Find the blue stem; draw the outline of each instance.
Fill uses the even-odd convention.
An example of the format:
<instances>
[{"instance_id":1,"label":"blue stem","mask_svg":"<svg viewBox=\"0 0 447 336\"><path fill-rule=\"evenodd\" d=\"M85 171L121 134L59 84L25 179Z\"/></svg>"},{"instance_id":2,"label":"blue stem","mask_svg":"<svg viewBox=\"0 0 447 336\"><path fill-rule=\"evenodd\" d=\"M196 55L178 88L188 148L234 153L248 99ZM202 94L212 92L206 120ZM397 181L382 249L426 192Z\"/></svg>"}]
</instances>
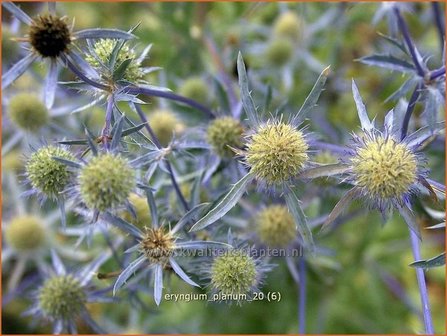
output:
<instances>
[{"instance_id":1,"label":"blue stem","mask_svg":"<svg viewBox=\"0 0 447 336\"><path fill-rule=\"evenodd\" d=\"M410 53L419 76L424 77L425 72L424 71L421 64L420 63L416 53L416 48L410 36L408 28L400 12L399 8L396 5L394 8L394 12L397 18L399 29L400 29Z\"/></svg>"},{"instance_id":2,"label":"blue stem","mask_svg":"<svg viewBox=\"0 0 447 336\"><path fill-rule=\"evenodd\" d=\"M307 272L305 258L301 257L298 263L299 283L299 287L298 310L298 334L305 334L306 307L306 278Z\"/></svg>"},{"instance_id":3,"label":"blue stem","mask_svg":"<svg viewBox=\"0 0 447 336\"><path fill-rule=\"evenodd\" d=\"M415 88L409 101L406 113L404 117L401 133L401 139L405 138L407 134L410 120L416 103L419 97L421 88L422 88L422 84L420 82Z\"/></svg>"},{"instance_id":4,"label":"blue stem","mask_svg":"<svg viewBox=\"0 0 447 336\"><path fill-rule=\"evenodd\" d=\"M433 80L444 75L445 75L446 70L444 65L440 68L435 70L430 73L430 80Z\"/></svg>"},{"instance_id":5,"label":"blue stem","mask_svg":"<svg viewBox=\"0 0 447 336\"><path fill-rule=\"evenodd\" d=\"M440 44L441 52L442 52L444 48L445 30L444 19L443 21L444 16L443 11L442 11L438 2L432 2L432 6L435 22L435 24L437 28Z\"/></svg>"},{"instance_id":6,"label":"blue stem","mask_svg":"<svg viewBox=\"0 0 447 336\"><path fill-rule=\"evenodd\" d=\"M422 305L424 325L425 325L425 334L434 334L433 324L430 310L429 299L427 288L425 280L424 271L422 268L416 268L416 272L421 301ZM410 234L412 250L415 261L421 260L420 249L420 244L419 239L415 232L410 229Z\"/></svg>"},{"instance_id":7,"label":"blue stem","mask_svg":"<svg viewBox=\"0 0 447 336\"><path fill-rule=\"evenodd\" d=\"M169 92L154 89L144 88L136 86L130 86L123 89L123 92L136 95L141 94L157 97L164 98L182 103L192 107L202 112L206 115L211 119L215 118L213 112L205 106L191 99Z\"/></svg>"},{"instance_id":8,"label":"blue stem","mask_svg":"<svg viewBox=\"0 0 447 336\"><path fill-rule=\"evenodd\" d=\"M173 186L178 197L185 211L189 211L189 207L183 195L174 175L172 168L168 160L165 160L166 167L170 176ZM144 113L141 108L138 104L134 104L136 110L141 120L144 124L146 129L150 135L154 143L157 148L162 148L161 144L159 140L153 131Z\"/></svg>"}]
</instances>

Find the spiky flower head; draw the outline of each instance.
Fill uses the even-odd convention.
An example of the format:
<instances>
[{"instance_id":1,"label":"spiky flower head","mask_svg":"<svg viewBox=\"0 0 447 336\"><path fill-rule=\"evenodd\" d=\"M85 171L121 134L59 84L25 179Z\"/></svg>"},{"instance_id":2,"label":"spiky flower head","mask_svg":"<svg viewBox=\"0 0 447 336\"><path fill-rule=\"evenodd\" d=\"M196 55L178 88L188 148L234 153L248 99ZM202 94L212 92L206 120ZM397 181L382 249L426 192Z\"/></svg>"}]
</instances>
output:
<instances>
[{"instance_id":1,"label":"spiky flower head","mask_svg":"<svg viewBox=\"0 0 447 336\"><path fill-rule=\"evenodd\" d=\"M64 189L69 183L73 176L73 174L66 165L54 159L54 157L58 157L69 160L74 160L74 156L69 152L63 148L50 145L39 149L39 150L32 154L26 165L26 173L30 181L32 186L47 196L53 198L57 198Z\"/></svg>"},{"instance_id":2,"label":"spiky flower head","mask_svg":"<svg viewBox=\"0 0 447 336\"><path fill-rule=\"evenodd\" d=\"M128 45L124 44L118 53L116 57L115 64L115 70L124 62L130 60L130 62L127 67L122 78L130 82L135 82L143 77L143 72L141 68L141 64L137 61L137 57L134 49L130 48ZM86 57L86 61L95 68L101 68L101 64L108 64L109 60L116 45L119 41L112 39L101 39L95 43L93 48L94 50L95 56L88 54Z\"/></svg>"},{"instance_id":3,"label":"spiky flower head","mask_svg":"<svg viewBox=\"0 0 447 336\"><path fill-rule=\"evenodd\" d=\"M404 142L398 142L391 137L387 137L380 135L365 137L362 147L357 148L356 154L350 160L352 167L353 180L356 186L362 189L370 198L383 200L392 199L399 199L410 191L411 187L417 181L418 168L417 157Z\"/></svg>"},{"instance_id":4,"label":"spiky flower head","mask_svg":"<svg viewBox=\"0 0 447 336\"><path fill-rule=\"evenodd\" d=\"M297 228L293 217L285 206L279 205L272 205L262 210L256 217L256 227L260 240L266 245L274 247L285 247L294 240L297 234Z\"/></svg>"},{"instance_id":5,"label":"spiky flower head","mask_svg":"<svg viewBox=\"0 0 447 336\"><path fill-rule=\"evenodd\" d=\"M207 103L208 99L208 95L209 89L205 82L199 77L191 77L184 82L179 89L179 94L192 99L198 102L203 103Z\"/></svg>"},{"instance_id":6,"label":"spiky flower head","mask_svg":"<svg viewBox=\"0 0 447 336\"><path fill-rule=\"evenodd\" d=\"M45 242L45 231L44 226L40 219L34 216L27 215L24 215L13 218L11 221L5 228L5 242L14 249L20 252L26 252L33 251L42 247Z\"/></svg>"},{"instance_id":7,"label":"spiky flower head","mask_svg":"<svg viewBox=\"0 0 447 336\"><path fill-rule=\"evenodd\" d=\"M250 136L247 146L247 150L245 154L245 161L257 178L269 185L277 185L285 182L297 175L307 162L308 158L307 152L308 146L304 138L304 134L293 125L279 121L269 121L259 127L256 133Z\"/></svg>"},{"instance_id":8,"label":"spiky flower head","mask_svg":"<svg viewBox=\"0 0 447 336\"><path fill-rule=\"evenodd\" d=\"M302 19L295 13L291 11L287 11L279 16L275 23L273 29L276 36L290 39L296 41L300 39L302 33L303 23Z\"/></svg>"},{"instance_id":9,"label":"spiky flower head","mask_svg":"<svg viewBox=\"0 0 447 336\"><path fill-rule=\"evenodd\" d=\"M185 126L174 113L168 110L163 110L159 109L152 112L149 117L149 121L152 129L160 142L162 146L168 146L172 138L173 134L181 134L184 130Z\"/></svg>"},{"instance_id":10,"label":"spiky flower head","mask_svg":"<svg viewBox=\"0 0 447 336\"><path fill-rule=\"evenodd\" d=\"M81 312L87 300L87 296L79 281L71 275L64 275L60 276L55 276L46 280L40 289L38 299L41 310L48 318L67 320L72 319Z\"/></svg>"},{"instance_id":11,"label":"spiky flower head","mask_svg":"<svg viewBox=\"0 0 447 336\"><path fill-rule=\"evenodd\" d=\"M265 56L268 62L273 65L281 66L287 63L291 58L293 54L293 46L292 42L288 39L282 38L278 38L280 39L275 39L271 41L267 47Z\"/></svg>"},{"instance_id":12,"label":"spiky flower head","mask_svg":"<svg viewBox=\"0 0 447 336\"><path fill-rule=\"evenodd\" d=\"M235 154L232 148L238 148L242 147L242 136L244 129L238 120L231 117L221 117L213 120L208 127L207 132L207 139L208 143L212 146L213 150L221 157L226 158L230 158Z\"/></svg>"},{"instance_id":13,"label":"spiky flower head","mask_svg":"<svg viewBox=\"0 0 447 336\"><path fill-rule=\"evenodd\" d=\"M19 93L11 98L8 108L8 114L12 122L20 128L27 131L36 132L49 122L49 115L48 110L38 96L32 93Z\"/></svg>"},{"instance_id":14,"label":"spiky flower head","mask_svg":"<svg viewBox=\"0 0 447 336\"><path fill-rule=\"evenodd\" d=\"M29 29L29 37L30 43L34 51L38 53L42 57L47 57L54 58L58 57L63 53L67 51L69 46L71 43L71 32L64 18L61 18L51 14L47 14L43 15L40 15L33 19Z\"/></svg>"},{"instance_id":15,"label":"spiky flower head","mask_svg":"<svg viewBox=\"0 0 447 336\"><path fill-rule=\"evenodd\" d=\"M149 226L151 222L151 218L149 206L146 197L143 197L135 193L131 193L128 199L130 203L134 208L136 217L134 218L128 210L124 211L122 215L124 220L133 224L140 228L147 226Z\"/></svg>"},{"instance_id":16,"label":"spiky flower head","mask_svg":"<svg viewBox=\"0 0 447 336\"><path fill-rule=\"evenodd\" d=\"M82 169L79 175L80 194L84 203L91 209L102 211L115 207L123 203L128 197L131 192L136 186L136 179L134 170L130 166L127 160L119 155L107 153L95 157L86 165Z\"/></svg>"},{"instance_id":17,"label":"spiky flower head","mask_svg":"<svg viewBox=\"0 0 447 336\"><path fill-rule=\"evenodd\" d=\"M164 228L146 228L144 233L143 238L140 242L140 249L144 254L150 263L161 264L164 266L168 263L169 258L173 253L175 245L175 238L170 232L166 232Z\"/></svg>"},{"instance_id":18,"label":"spiky flower head","mask_svg":"<svg viewBox=\"0 0 447 336\"><path fill-rule=\"evenodd\" d=\"M225 295L232 295L247 294L256 285L258 277L258 272L256 262L253 258L248 255L241 250L226 250L223 254L218 256L214 261L211 268L211 284L214 289Z\"/></svg>"}]
</instances>

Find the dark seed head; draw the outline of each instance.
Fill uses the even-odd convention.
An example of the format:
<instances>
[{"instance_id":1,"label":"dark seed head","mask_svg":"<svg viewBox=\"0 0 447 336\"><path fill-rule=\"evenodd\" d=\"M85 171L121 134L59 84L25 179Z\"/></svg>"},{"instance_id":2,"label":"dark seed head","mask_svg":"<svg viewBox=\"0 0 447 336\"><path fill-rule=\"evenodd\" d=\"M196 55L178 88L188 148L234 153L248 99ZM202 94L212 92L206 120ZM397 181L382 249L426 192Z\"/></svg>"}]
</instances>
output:
<instances>
[{"instance_id":1,"label":"dark seed head","mask_svg":"<svg viewBox=\"0 0 447 336\"><path fill-rule=\"evenodd\" d=\"M30 42L35 51L36 51L43 57L50 57L55 58L67 50L68 46L71 42L70 30L64 19L48 14L45 15L39 16L34 19L29 32Z\"/></svg>"}]
</instances>

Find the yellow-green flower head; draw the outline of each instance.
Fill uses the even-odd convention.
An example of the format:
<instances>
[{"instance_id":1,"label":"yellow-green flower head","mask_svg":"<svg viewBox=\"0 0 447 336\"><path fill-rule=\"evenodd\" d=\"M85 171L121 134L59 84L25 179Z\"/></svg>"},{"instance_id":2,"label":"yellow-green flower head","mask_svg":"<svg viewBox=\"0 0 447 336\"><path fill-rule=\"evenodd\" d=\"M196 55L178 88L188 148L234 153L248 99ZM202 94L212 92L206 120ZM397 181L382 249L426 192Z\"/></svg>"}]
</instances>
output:
<instances>
[{"instance_id":1,"label":"yellow-green flower head","mask_svg":"<svg viewBox=\"0 0 447 336\"><path fill-rule=\"evenodd\" d=\"M8 108L8 114L12 122L20 128L26 131L36 132L49 122L49 113L43 102L41 100L37 95L30 93L20 93L11 98Z\"/></svg>"},{"instance_id":2,"label":"yellow-green flower head","mask_svg":"<svg viewBox=\"0 0 447 336\"><path fill-rule=\"evenodd\" d=\"M301 18L295 13L290 11L287 11L279 16L275 23L273 28L274 34L278 37L288 38L293 41L297 41L301 38L303 27L303 22Z\"/></svg>"},{"instance_id":3,"label":"yellow-green flower head","mask_svg":"<svg viewBox=\"0 0 447 336\"><path fill-rule=\"evenodd\" d=\"M123 78L130 82L135 82L143 77L143 73L141 69L141 64L138 63L135 51L125 44L118 53L116 58L115 65L115 70L125 61L129 59L132 60L128 66L124 74ZM87 55L86 58L87 62L95 68L101 68L101 61L103 64L107 64L118 40L110 39L101 39L94 44L94 51L99 60L92 55Z\"/></svg>"},{"instance_id":4,"label":"yellow-green flower head","mask_svg":"<svg viewBox=\"0 0 447 336\"><path fill-rule=\"evenodd\" d=\"M134 208L136 216L135 219L129 211L124 211L122 215L124 220L133 224L140 228L142 228L146 226L150 226L151 220L150 210L147 201L146 197L143 197L135 193L131 193L128 199L130 203Z\"/></svg>"},{"instance_id":5,"label":"yellow-green flower head","mask_svg":"<svg viewBox=\"0 0 447 336\"><path fill-rule=\"evenodd\" d=\"M66 52L71 42L71 33L69 27L66 22L65 18L62 18L49 14L40 15L33 19L32 23L29 30L29 39L34 51L38 53L42 57L46 57L55 58Z\"/></svg>"},{"instance_id":6,"label":"yellow-green flower head","mask_svg":"<svg viewBox=\"0 0 447 336\"><path fill-rule=\"evenodd\" d=\"M167 232L162 228L155 229L147 227L143 235L143 239L141 240L140 245L141 250L149 261L151 263L166 265L169 261L169 257L172 256L175 246L175 237L169 232Z\"/></svg>"},{"instance_id":7,"label":"yellow-green flower head","mask_svg":"<svg viewBox=\"0 0 447 336\"><path fill-rule=\"evenodd\" d=\"M240 250L226 250L223 254L218 256L214 261L211 268L211 284L214 289L225 295L237 295L249 293L252 288L256 286L258 275L257 265L254 259Z\"/></svg>"},{"instance_id":8,"label":"yellow-green flower head","mask_svg":"<svg viewBox=\"0 0 447 336\"><path fill-rule=\"evenodd\" d=\"M5 228L5 242L16 251L23 252L35 251L44 245L46 235L44 226L40 219L34 216L27 215L24 215L13 218L11 221Z\"/></svg>"},{"instance_id":9,"label":"yellow-green flower head","mask_svg":"<svg viewBox=\"0 0 447 336\"><path fill-rule=\"evenodd\" d=\"M103 211L117 206L124 203L133 189L136 187L136 179L134 170L130 166L127 160L121 156L107 153L94 157L87 165L82 168L78 178L81 198L88 208Z\"/></svg>"},{"instance_id":10,"label":"yellow-green flower head","mask_svg":"<svg viewBox=\"0 0 447 336\"><path fill-rule=\"evenodd\" d=\"M168 110L154 110L149 116L149 122L152 129L159 140L162 146L166 147L170 142L174 133L177 135L181 134L185 128L184 124L182 123L174 113Z\"/></svg>"},{"instance_id":11,"label":"yellow-green flower head","mask_svg":"<svg viewBox=\"0 0 447 336\"><path fill-rule=\"evenodd\" d=\"M223 158L229 158L234 156L234 152L231 148L238 148L242 147L242 136L244 129L238 120L231 117L221 117L213 120L208 127L207 132L207 141L212 147L214 151L218 155Z\"/></svg>"},{"instance_id":12,"label":"yellow-green flower head","mask_svg":"<svg viewBox=\"0 0 447 336\"><path fill-rule=\"evenodd\" d=\"M283 38L275 39L271 41L267 47L265 55L268 62L273 65L281 66L287 63L291 58L293 54L293 45L290 40Z\"/></svg>"},{"instance_id":13,"label":"yellow-green flower head","mask_svg":"<svg viewBox=\"0 0 447 336\"><path fill-rule=\"evenodd\" d=\"M262 210L256 217L256 230L261 241L268 246L275 247L285 247L295 239L297 235L297 228L293 217L285 206L279 205L272 205Z\"/></svg>"},{"instance_id":14,"label":"yellow-green flower head","mask_svg":"<svg viewBox=\"0 0 447 336\"><path fill-rule=\"evenodd\" d=\"M39 292L38 300L40 308L46 316L55 319L61 319L65 320L73 318L81 312L87 300L86 294L79 281L71 275L65 275L61 276L55 276L45 281Z\"/></svg>"},{"instance_id":15,"label":"yellow-green flower head","mask_svg":"<svg viewBox=\"0 0 447 336\"><path fill-rule=\"evenodd\" d=\"M38 151L32 154L26 165L26 173L32 186L47 196L53 198L57 198L71 180L73 176L73 174L66 165L54 159L53 157L58 157L69 160L75 160L74 156L69 152L63 148L50 145L39 149Z\"/></svg>"},{"instance_id":16,"label":"yellow-green flower head","mask_svg":"<svg viewBox=\"0 0 447 336\"><path fill-rule=\"evenodd\" d=\"M299 173L308 160L307 150L308 146L304 138L304 134L293 125L284 123L282 121L272 122L270 121L259 127L256 133L250 136L247 146L247 150L245 154L245 161L257 178L269 185L277 185L288 181Z\"/></svg>"},{"instance_id":17,"label":"yellow-green flower head","mask_svg":"<svg viewBox=\"0 0 447 336\"><path fill-rule=\"evenodd\" d=\"M363 146L357 150L356 154L351 159L353 178L355 185L363 190L373 198L380 199L389 199L400 198L410 191L412 185L416 182L418 171L417 157L408 147L405 143L396 142L392 137L384 137L380 135L366 140Z\"/></svg>"},{"instance_id":18,"label":"yellow-green flower head","mask_svg":"<svg viewBox=\"0 0 447 336\"><path fill-rule=\"evenodd\" d=\"M2 167L3 171L18 171L22 169L23 167L23 163L20 157L21 153L17 150L14 150L9 152L3 157L2 158Z\"/></svg>"},{"instance_id":19,"label":"yellow-green flower head","mask_svg":"<svg viewBox=\"0 0 447 336\"><path fill-rule=\"evenodd\" d=\"M208 95L209 89L206 83L199 77L192 77L183 82L183 83L179 89L179 94L188 98L192 99L196 101L204 104L208 102Z\"/></svg>"}]
</instances>

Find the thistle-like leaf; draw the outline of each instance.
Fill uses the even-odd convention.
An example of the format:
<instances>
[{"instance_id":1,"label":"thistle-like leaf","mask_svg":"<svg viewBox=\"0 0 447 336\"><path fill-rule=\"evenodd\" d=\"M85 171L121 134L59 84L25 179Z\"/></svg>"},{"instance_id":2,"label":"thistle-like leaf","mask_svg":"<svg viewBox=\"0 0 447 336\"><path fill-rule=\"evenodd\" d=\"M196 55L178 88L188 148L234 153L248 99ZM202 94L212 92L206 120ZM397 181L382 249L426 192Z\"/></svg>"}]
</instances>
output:
<instances>
[{"instance_id":1,"label":"thistle-like leaf","mask_svg":"<svg viewBox=\"0 0 447 336\"><path fill-rule=\"evenodd\" d=\"M324 88L325 83L330 73L330 65L322 71L309 94L306 98L302 106L295 117L299 116L304 119L316 104Z\"/></svg>"},{"instance_id":2,"label":"thistle-like leaf","mask_svg":"<svg viewBox=\"0 0 447 336\"><path fill-rule=\"evenodd\" d=\"M414 262L409 265L413 267L428 269L429 268L440 267L445 265L446 263L446 256L445 252L444 252L439 255L435 257L425 260L419 260Z\"/></svg>"},{"instance_id":3,"label":"thistle-like leaf","mask_svg":"<svg viewBox=\"0 0 447 336\"><path fill-rule=\"evenodd\" d=\"M297 229L306 246L307 246L312 252L315 248L311 230L308 225L306 217L300 205L300 201L295 191L290 187L285 196L287 206L292 215L297 226Z\"/></svg>"},{"instance_id":4,"label":"thistle-like leaf","mask_svg":"<svg viewBox=\"0 0 447 336\"><path fill-rule=\"evenodd\" d=\"M258 118L257 111L249 90L248 81L245 65L241 52L239 52L237 60L237 66L239 81L239 87L240 85L242 103L245 111L248 117L250 123L253 127L257 127L259 124Z\"/></svg>"},{"instance_id":5,"label":"thistle-like leaf","mask_svg":"<svg viewBox=\"0 0 447 336\"><path fill-rule=\"evenodd\" d=\"M242 196L246 189L248 185L255 177L250 173L249 173L235 184L227 194L221 199L219 203L213 208L202 218L192 227L190 231L195 231L200 230L212 224L218 220L222 217L233 208Z\"/></svg>"}]
</instances>

